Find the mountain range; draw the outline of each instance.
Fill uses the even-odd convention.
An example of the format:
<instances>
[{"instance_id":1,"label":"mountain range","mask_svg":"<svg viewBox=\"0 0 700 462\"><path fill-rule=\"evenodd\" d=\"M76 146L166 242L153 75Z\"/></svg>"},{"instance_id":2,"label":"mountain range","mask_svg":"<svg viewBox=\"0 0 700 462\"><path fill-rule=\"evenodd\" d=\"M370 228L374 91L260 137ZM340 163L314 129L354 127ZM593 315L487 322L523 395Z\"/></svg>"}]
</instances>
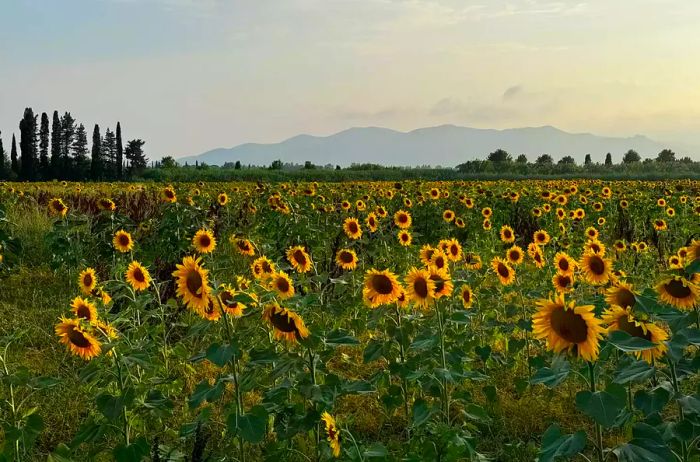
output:
<instances>
[{"instance_id":1,"label":"mountain range","mask_svg":"<svg viewBox=\"0 0 700 462\"><path fill-rule=\"evenodd\" d=\"M661 143L640 135L626 138L597 136L589 133L569 133L551 126L505 129L480 129L451 125L442 125L404 132L378 127L355 127L327 136L298 135L278 143L262 144L248 143L229 148L218 148L196 155L188 156L177 159L180 164L197 162L215 165L239 161L244 165L268 165L278 159L286 163L303 164L306 160L318 165L329 164L347 166L353 163L371 163L389 166L417 166L426 165L451 167L469 160L485 159L489 153L499 148L504 149L514 156L525 154L531 162L540 154L549 154L556 160L568 154L579 163L583 162L585 155L590 154L594 162L603 162L607 152L612 153L614 162L619 162L623 154L630 149L637 151L643 158L654 157L665 148L673 149L679 157L690 153L688 149Z\"/></svg>"}]
</instances>

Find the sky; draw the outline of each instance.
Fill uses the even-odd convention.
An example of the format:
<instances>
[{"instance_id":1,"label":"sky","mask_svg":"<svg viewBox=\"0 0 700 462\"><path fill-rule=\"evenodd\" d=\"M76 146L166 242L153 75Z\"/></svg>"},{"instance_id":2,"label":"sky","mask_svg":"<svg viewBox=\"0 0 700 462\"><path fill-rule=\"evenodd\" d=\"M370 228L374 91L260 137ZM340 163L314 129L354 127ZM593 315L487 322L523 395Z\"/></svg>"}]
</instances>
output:
<instances>
[{"instance_id":1,"label":"sky","mask_svg":"<svg viewBox=\"0 0 700 462\"><path fill-rule=\"evenodd\" d=\"M608 0L580 1L514 0L129 0L0 0L0 129L6 148L26 106L40 112L68 111L91 132L95 122L106 129L120 121L125 139L144 138L147 155L154 160L166 155L178 157L248 142L277 142L300 133L327 135L355 126L379 126L405 131L421 127L451 124L482 128L505 128L551 125L570 132L615 136L645 135L663 142L700 148L700 2L683 0Z\"/></svg>"}]
</instances>

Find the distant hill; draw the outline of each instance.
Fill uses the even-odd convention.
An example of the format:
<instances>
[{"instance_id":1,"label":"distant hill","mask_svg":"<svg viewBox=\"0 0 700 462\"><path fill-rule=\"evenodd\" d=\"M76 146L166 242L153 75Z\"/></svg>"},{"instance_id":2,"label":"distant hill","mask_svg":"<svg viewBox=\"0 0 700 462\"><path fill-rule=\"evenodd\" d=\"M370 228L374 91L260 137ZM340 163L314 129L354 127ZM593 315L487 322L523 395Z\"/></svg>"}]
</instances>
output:
<instances>
[{"instance_id":1,"label":"distant hill","mask_svg":"<svg viewBox=\"0 0 700 462\"><path fill-rule=\"evenodd\" d=\"M672 148L678 156L690 154L686 150L660 143L640 135L628 138L603 137L585 133L579 134L569 133L551 126L497 130L493 129L479 129L449 125L443 125L404 132L376 127L351 128L329 136L299 135L278 143L266 144L247 143L230 148L219 148L200 154L176 159L181 163L198 161L213 165L222 165L227 162L239 161L244 165L268 165L278 158L286 163L303 163L308 160L317 165L329 164L347 166L353 163L372 163L396 166L413 166L426 165L451 167L468 160L485 159L488 153L501 147L513 155L526 154L531 162L542 153L551 154L555 161L566 155L572 155L578 163L583 162L585 155L590 153L594 162L603 162L607 152L612 152L614 162L619 162L624 152L630 149L636 150L643 158L654 157L664 148Z\"/></svg>"}]
</instances>

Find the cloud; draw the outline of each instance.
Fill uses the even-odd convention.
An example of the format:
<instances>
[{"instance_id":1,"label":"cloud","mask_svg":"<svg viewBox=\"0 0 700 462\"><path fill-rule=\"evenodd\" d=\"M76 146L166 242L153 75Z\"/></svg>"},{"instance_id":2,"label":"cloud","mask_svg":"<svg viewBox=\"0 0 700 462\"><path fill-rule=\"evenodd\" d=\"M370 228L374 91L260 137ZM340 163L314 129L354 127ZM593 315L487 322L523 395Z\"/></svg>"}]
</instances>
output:
<instances>
[{"instance_id":1,"label":"cloud","mask_svg":"<svg viewBox=\"0 0 700 462\"><path fill-rule=\"evenodd\" d=\"M501 98L505 101L510 100L518 96L522 93L523 89L521 85L517 85L509 87L505 90Z\"/></svg>"}]
</instances>

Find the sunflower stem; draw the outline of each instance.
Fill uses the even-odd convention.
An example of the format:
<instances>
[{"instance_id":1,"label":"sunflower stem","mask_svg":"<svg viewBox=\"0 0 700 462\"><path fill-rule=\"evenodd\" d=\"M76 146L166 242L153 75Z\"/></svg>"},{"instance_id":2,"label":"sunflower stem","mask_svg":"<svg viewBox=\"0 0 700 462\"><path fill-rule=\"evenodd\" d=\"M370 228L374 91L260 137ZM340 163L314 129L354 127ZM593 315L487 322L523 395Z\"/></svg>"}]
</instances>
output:
<instances>
[{"instance_id":1,"label":"sunflower stem","mask_svg":"<svg viewBox=\"0 0 700 462\"><path fill-rule=\"evenodd\" d=\"M443 410L445 417L445 421L449 426L450 420L450 416L449 411L450 407L449 398L450 400L446 376L447 370L444 334L444 325L443 314L439 303L436 302L435 306L437 314L439 328L440 342L441 362L443 370L443 377L442 381L443 391Z\"/></svg>"},{"instance_id":2,"label":"sunflower stem","mask_svg":"<svg viewBox=\"0 0 700 462\"><path fill-rule=\"evenodd\" d=\"M243 415L243 403L238 380L237 361L237 357L234 352L231 359L232 371L236 396L236 406L235 415L236 427L238 427L239 416ZM222 310L222 315L224 318L224 323L229 344L229 346L233 346L233 331L229 322L229 318L225 310ZM240 457L242 462L245 462L245 454L243 438L239 436L238 440L239 444Z\"/></svg>"},{"instance_id":3,"label":"sunflower stem","mask_svg":"<svg viewBox=\"0 0 700 462\"><path fill-rule=\"evenodd\" d=\"M676 396L674 397L678 398L680 394L680 389L677 376L676 367L673 361L669 358L668 362L671 374L672 384L674 392ZM688 453L687 445L685 441L681 441L681 459L683 462L687 461ZM684 411L681 403L677 399L679 417L678 421L680 422L684 420Z\"/></svg>"},{"instance_id":4,"label":"sunflower stem","mask_svg":"<svg viewBox=\"0 0 700 462\"><path fill-rule=\"evenodd\" d=\"M122 406L122 410L123 426L123 430L125 445L129 447L130 441L129 428L129 424L127 414L126 406ZM114 359L117 367L118 377L118 381L121 395L123 398L125 385L121 367L118 355L116 353L116 348L114 351Z\"/></svg>"},{"instance_id":5,"label":"sunflower stem","mask_svg":"<svg viewBox=\"0 0 700 462\"><path fill-rule=\"evenodd\" d=\"M404 407L405 415L407 420L406 431L407 439L410 439L410 413L409 408L408 385L404 370L402 380L404 399ZM402 317L398 305L396 305L397 325L399 330L399 334L400 338L398 342L399 346L399 353L400 359L402 366L405 365L406 360L405 356L405 352L403 344L403 335L401 319Z\"/></svg>"},{"instance_id":6,"label":"sunflower stem","mask_svg":"<svg viewBox=\"0 0 700 462\"><path fill-rule=\"evenodd\" d=\"M596 445L596 449L599 462L604 462L603 450L602 433L602 429L599 423L595 422L594 424L595 428ZM589 371L590 379L590 390L592 393L596 393L596 385L595 364L591 362L588 362Z\"/></svg>"}]
</instances>

